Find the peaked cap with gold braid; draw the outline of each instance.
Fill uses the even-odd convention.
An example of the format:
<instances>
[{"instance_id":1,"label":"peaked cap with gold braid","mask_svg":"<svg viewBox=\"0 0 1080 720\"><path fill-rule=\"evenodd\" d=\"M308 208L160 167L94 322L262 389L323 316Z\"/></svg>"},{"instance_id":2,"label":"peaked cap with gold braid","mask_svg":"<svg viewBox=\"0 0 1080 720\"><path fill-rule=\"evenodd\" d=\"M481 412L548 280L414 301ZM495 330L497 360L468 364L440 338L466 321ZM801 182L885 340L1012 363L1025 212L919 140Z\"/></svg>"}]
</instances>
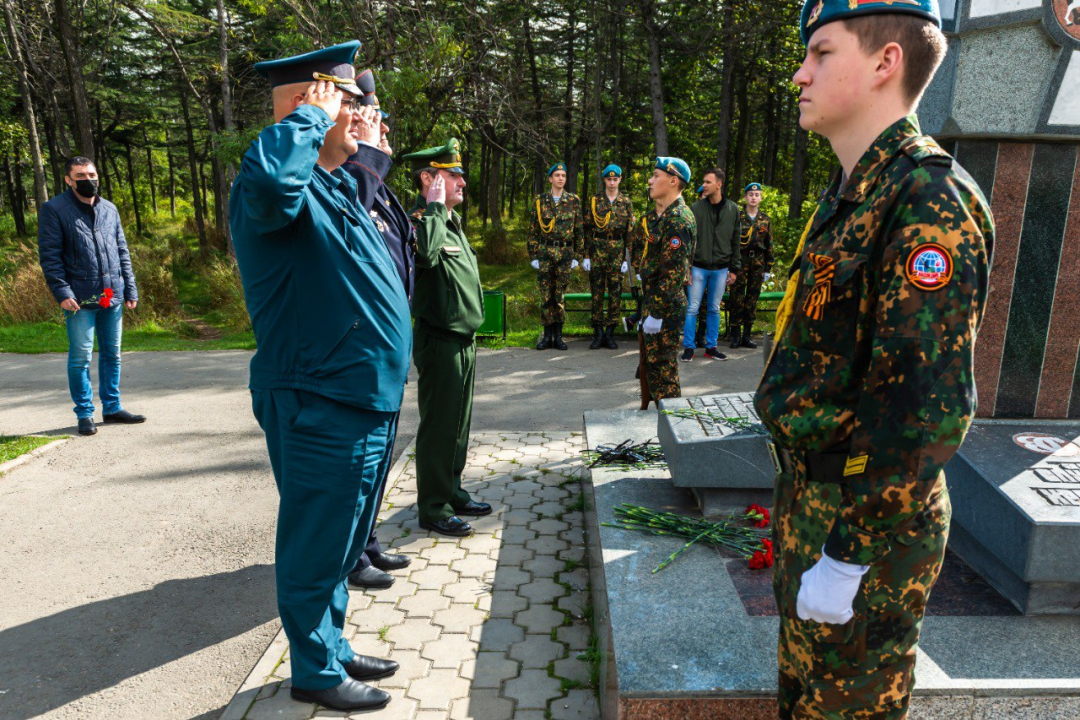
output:
<instances>
[{"instance_id":1,"label":"peaked cap with gold braid","mask_svg":"<svg viewBox=\"0 0 1080 720\"><path fill-rule=\"evenodd\" d=\"M461 162L458 139L452 138L443 145L419 151L403 156L402 160L409 162L413 171L428 169L441 169L458 174L465 174Z\"/></svg>"}]
</instances>

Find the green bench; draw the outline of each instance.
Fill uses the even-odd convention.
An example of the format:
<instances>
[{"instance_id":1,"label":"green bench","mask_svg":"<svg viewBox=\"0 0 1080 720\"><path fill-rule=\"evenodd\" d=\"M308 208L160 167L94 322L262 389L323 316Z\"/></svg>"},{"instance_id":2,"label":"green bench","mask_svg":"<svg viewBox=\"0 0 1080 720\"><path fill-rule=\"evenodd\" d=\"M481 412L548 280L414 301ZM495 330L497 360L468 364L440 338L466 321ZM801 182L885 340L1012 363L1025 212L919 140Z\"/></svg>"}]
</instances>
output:
<instances>
[{"instance_id":1,"label":"green bench","mask_svg":"<svg viewBox=\"0 0 1080 720\"><path fill-rule=\"evenodd\" d=\"M564 298L564 303L567 312L581 312L586 313L591 312L591 293L565 293ZM779 302L784 296L783 292L770 291L761 293L759 299L759 312L776 312L774 307L761 308L761 303ZM633 302L632 293L624 292L622 298L624 302ZM728 310L724 308L725 327L729 326ZM725 292L722 300L727 300L729 294Z\"/></svg>"}]
</instances>

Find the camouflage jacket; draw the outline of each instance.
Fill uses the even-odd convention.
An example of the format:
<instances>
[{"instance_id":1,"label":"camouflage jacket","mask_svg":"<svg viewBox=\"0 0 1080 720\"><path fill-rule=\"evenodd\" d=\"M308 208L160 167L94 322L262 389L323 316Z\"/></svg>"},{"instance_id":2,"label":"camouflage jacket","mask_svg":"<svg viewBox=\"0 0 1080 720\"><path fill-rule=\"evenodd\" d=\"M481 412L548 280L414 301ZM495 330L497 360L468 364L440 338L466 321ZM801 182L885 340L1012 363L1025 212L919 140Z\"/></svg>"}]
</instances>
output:
<instances>
[{"instance_id":1,"label":"camouflage jacket","mask_svg":"<svg viewBox=\"0 0 1080 720\"><path fill-rule=\"evenodd\" d=\"M987 297L989 260L995 230L988 203L972 178L929 137L922 135L914 115L887 128L861 158L845 185L837 177L821 200L802 254L796 261L802 272L792 317L765 370L755 398L756 410L778 444L797 450L846 452L841 488L841 512L830 533L825 551L836 560L869 565L887 553L893 539L927 522L926 501L938 483L943 468L961 444L975 412L976 397L973 376L973 346Z\"/></svg>"},{"instance_id":2,"label":"camouflage jacket","mask_svg":"<svg viewBox=\"0 0 1080 720\"><path fill-rule=\"evenodd\" d=\"M696 222L693 214L680 196L658 217L654 208L639 222L635 223L631 239L632 260L642 282L642 317L647 315L667 321L683 322L687 308L685 287L689 279L690 255L696 230Z\"/></svg>"},{"instance_id":3,"label":"camouflage jacket","mask_svg":"<svg viewBox=\"0 0 1080 720\"><path fill-rule=\"evenodd\" d=\"M584 250L584 237L580 199L572 193L564 192L557 204L550 193L539 194L529 206L531 220L527 245L529 257L536 260L541 249L550 245L558 245L572 248L572 254L575 259L582 259ZM550 233L544 230L550 226Z\"/></svg>"},{"instance_id":4,"label":"camouflage jacket","mask_svg":"<svg viewBox=\"0 0 1080 720\"><path fill-rule=\"evenodd\" d=\"M583 209L583 219L585 238L585 257L593 257L595 243L602 242L606 251L613 244L618 244L617 254L622 255L625 251L627 242L633 227L635 218L632 201L626 195L618 194L614 202L609 202L606 193L602 192L591 197L588 203ZM598 224L603 224L602 229Z\"/></svg>"},{"instance_id":5,"label":"camouflage jacket","mask_svg":"<svg viewBox=\"0 0 1080 720\"><path fill-rule=\"evenodd\" d=\"M774 261L773 252L773 242L771 226L771 221L768 215L759 210L755 218L751 219L745 208L740 211L741 233L741 240L743 264L748 264L751 253L764 257L764 272L770 272Z\"/></svg>"}]
</instances>

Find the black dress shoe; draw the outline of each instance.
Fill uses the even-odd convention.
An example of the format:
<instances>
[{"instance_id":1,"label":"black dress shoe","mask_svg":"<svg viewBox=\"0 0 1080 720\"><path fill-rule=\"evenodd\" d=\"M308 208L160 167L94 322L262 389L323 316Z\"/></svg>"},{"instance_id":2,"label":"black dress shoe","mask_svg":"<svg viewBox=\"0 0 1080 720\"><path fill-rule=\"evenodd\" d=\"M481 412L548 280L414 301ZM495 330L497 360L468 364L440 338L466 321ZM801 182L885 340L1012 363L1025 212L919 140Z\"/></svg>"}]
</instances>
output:
<instances>
[{"instance_id":1,"label":"black dress shoe","mask_svg":"<svg viewBox=\"0 0 1080 720\"><path fill-rule=\"evenodd\" d=\"M492 514L492 508L490 504L474 501L470 501L460 508L455 508L456 514L462 516L480 517Z\"/></svg>"},{"instance_id":2,"label":"black dress shoe","mask_svg":"<svg viewBox=\"0 0 1080 720\"><path fill-rule=\"evenodd\" d=\"M467 537L473 535L473 530L470 525L456 516L432 522L426 522L421 520L419 524L421 528L441 534L454 537Z\"/></svg>"},{"instance_id":3,"label":"black dress shoe","mask_svg":"<svg viewBox=\"0 0 1080 720\"><path fill-rule=\"evenodd\" d=\"M370 558L372 565L386 572L403 569L411 564L411 556L403 554L383 553L381 554L372 554Z\"/></svg>"},{"instance_id":4,"label":"black dress shoe","mask_svg":"<svg viewBox=\"0 0 1080 720\"><path fill-rule=\"evenodd\" d=\"M388 693L360 682L350 677L340 684L332 688L320 690L308 690L292 687L290 693L292 698L297 701L315 703L333 709L342 711L363 710L375 709L383 707L388 703L391 697Z\"/></svg>"},{"instance_id":5,"label":"black dress shoe","mask_svg":"<svg viewBox=\"0 0 1080 720\"><path fill-rule=\"evenodd\" d=\"M80 435L89 436L97 433L97 429L94 421L92 417L86 418L78 418L78 431Z\"/></svg>"},{"instance_id":6,"label":"black dress shoe","mask_svg":"<svg viewBox=\"0 0 1080 720\"><path fill-rule=\"evenodd\" d=\"M363 588L374 589L386 589L393 585L395 578L382 570L372 565L370 565L358 570L356 570L349 574L348 579L350 584Z\"/></svg>"},{"instance_id":7,"label":"black dress shoe","mask_svg":"<svg viewBox=\"0 0 1080 720\"><path fill-rule=\"evenodd\" d=\"M109 414L104 414L103 419L104 423L111 423L134 424L142 423L146 421L146 416L133 414L125 410L122 410L117 413Z\"/></svg>"},{"instance_id":8,"label":"black dress shoe","mask_svg":"<svg viewBox=\"0 0 1080 720\"><path fill-rule=\"evenodd\" d=\"M344 665L345 670L354 680L363 681L379 679L391 676L399 669L399 664L395 661L356 654L351 662Z\"/></svg>"}]
</instances>

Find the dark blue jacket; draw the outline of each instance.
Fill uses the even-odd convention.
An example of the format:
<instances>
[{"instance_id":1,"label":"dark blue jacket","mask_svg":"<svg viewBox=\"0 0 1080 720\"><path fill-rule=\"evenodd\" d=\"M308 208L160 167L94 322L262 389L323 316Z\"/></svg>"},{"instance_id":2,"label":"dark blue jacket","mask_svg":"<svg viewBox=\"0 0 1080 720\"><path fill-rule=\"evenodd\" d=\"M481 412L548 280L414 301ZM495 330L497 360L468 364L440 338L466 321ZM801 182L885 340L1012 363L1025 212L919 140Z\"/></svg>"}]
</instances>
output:
<instances>
[{"instance_id":1,"label":"dark blue jacket","mask_svg":"<svg viewBox=\"0 0 1080 720\"><path fill-rule=\"evenodd\" d=\"M413 296L415 256L415 231L404 208L391 190L384 183L392 165L391 157L376 147L361 142L358 152L349 158L342 167L357 181L357 200L380 230L410 300Z\"/></svg>"},{"instance_id":2,"label":"dark blue jacket","mask_svg":"<svg viewBox=\"0 0 1080 720\"><path fill-rule=\"evenodd\" d=\"M99 197L93 206L88 206L76 197L73 190L69 189L65 193L45 202L39 213L39 260L48 286L58 303L73 298L80 302L100 297L106 287L113 289L113 304L139 299L129 253L118 210L110 201Z\"/></svg>"},{"instance_id":3,"label":"dark blue jacket","mask_svg":"<svg viewBox=\"0 0 1080 720\"><path fill-rule=\"evenodd\" d=\"M291 388L309 391L364 409L389 412L399 411L409 364L412 336L408 301L385 243L368 214L356 203L356 182L339 167L330 173L315 163L326 132L334 124L322 109L303 104L288 116L263 130L245 154L230 199L230 219L234 245L257 346L250 368L250 387L258 390Z\"/></svg>"}]
</instances>

